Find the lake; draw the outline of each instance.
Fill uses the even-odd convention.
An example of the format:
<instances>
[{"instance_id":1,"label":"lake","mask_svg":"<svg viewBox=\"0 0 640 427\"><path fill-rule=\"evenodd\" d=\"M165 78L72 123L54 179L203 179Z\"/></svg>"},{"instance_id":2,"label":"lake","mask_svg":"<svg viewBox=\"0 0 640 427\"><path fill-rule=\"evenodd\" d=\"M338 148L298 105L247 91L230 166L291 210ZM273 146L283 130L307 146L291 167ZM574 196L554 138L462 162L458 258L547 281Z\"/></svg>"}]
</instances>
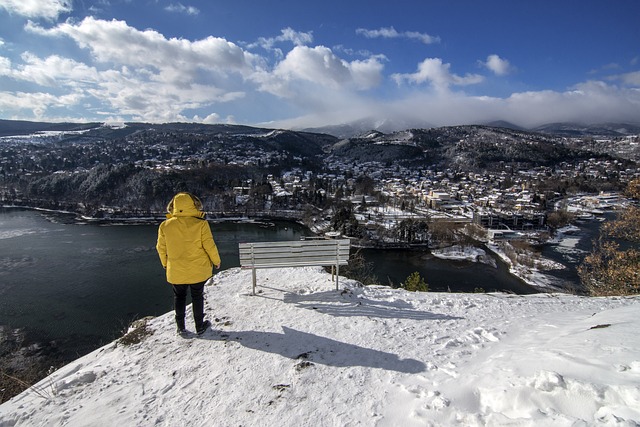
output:
<instances>
[{"instance_id":1,"label":"lake","mask_svg":"<svg viewBox=\"0 0 640 427\"><path fill-rule=\"evenodd\" d=\"M21 331L26 343L36 343L66 361L75 359L119 337L131 322L139 317L160 315L172 310L172 290L167 283L155 249L157 224L135 225L116 225L78 224L73 215L18 209L0 209L0 323L6 336L17 330ZM501 290L523 294L535 291L510 274L504 264L498 260L498 268L478 263L437 259L421 251L363 250L364 258L373 264L375 274L383 284L393 283L398 284L414 271L420 272L433 291L473 292L477 287L488 291ZM256 222L224 222L210 223L222 258L222 270L239 266L237 242L295 240L312 234L308 229L295 223L274 221Z\"/></svg>"},{"instance_id":2,"label":"lake","mask_svg":"<svg viewBox=\"0 0 640 427\"><path fill-rule=\"evenodd\" d=\"M129 323L139 317L160 315L172 310L172 290L165 280L165 274L155 250L158 225L114 225L77 224L73 215L14 209L0 209L0 322L6 334L17 329L24 331L27 343L46 343L65 359L71 360L111 341L122 334ZM247 224L243 223L226 222L213 225L214 237L223 261L222 269L239 266L237 244L242 241L295 240L311 233L303 227L293 223L271 222Z\"/></svg>"}]
</instances>

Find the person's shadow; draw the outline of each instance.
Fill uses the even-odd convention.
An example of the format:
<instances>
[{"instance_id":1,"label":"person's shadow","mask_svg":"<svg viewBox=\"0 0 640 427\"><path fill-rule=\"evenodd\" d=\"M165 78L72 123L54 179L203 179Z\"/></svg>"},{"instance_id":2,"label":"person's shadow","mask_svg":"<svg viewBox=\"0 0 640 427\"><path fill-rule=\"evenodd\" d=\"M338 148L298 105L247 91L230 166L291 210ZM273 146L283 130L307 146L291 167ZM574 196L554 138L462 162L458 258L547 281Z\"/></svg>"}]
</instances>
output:
<instances>
[{"instance_id":1,"label":"person's shadow","mask_svg":"<svg viewBox=\"0 0 640 427\"><path fill-rule=\"evenodd\" d=\"M252 331L209 331L200 337L212 340L237 342L246 347L261 351L275 353L293 360L300 360L299 367L309 366L310 363L314 363L337 367L345 367L360 366L409 373L418 373L425 370L426 366L423 362L413 359L401 359L395 354L367 348L296 330L283 326L283 333Z\"/></svg>"}]
</instances>

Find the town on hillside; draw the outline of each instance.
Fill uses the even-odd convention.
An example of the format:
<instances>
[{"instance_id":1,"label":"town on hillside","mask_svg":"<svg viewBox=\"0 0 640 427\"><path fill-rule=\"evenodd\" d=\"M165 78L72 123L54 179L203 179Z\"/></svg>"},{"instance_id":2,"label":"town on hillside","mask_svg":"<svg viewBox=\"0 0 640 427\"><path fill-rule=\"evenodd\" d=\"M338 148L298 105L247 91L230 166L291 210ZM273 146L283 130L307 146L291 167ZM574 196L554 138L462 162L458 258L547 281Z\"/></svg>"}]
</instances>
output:
<instances>
[{"instance_id":1,"label":"town on hillside","mask_svg":"<svg viewBox=\"0 0 640 427\"><path fill-rule=\"evenodd\" d=\"M167 201L176 190L192 191L201 197L210 218L286 218L302 221L318 234L350 236L361 246L447 246L469 238L491 241L523 237L540 242L548 238L554 230L574 220L589 220L627 203L621 194L627 183L640 176L640 136L634 135L572 137L482 126L461 126L431 129L417 129L385 134L375 131L343 139L324 134L223 125L151 124L132 123L119 126L99 125L0 137L0 197L3 204L72 211L90 219L111 220L161 218Z\"/></svg>"}]
</instances>

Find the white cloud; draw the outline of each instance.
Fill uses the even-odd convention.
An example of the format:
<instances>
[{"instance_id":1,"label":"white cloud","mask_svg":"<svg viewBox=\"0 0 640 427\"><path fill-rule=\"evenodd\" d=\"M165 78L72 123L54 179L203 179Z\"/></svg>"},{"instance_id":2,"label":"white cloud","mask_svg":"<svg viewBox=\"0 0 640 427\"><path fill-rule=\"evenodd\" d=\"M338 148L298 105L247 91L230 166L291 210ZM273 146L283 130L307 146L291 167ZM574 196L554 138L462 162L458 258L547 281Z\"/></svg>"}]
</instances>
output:
<instances>
[{"instance_id":1,"label":"white cloud","mask_svg":"<svg viewBox=\"0 0 640 427\"><path fill-rule=\"evenodd\" d=\"M77 76L83 91L103 103L107 103L120 115L135 115L139 120L164 121L183 119L183 112L190 109L199 109L216 104L238 100L246 96L246 92L257 90L291 100L299 107L303 105L307 108L327 108L337 102L348 102L354 91L366 91L381 84L384 57L372 56L362 60L346 61L324 46L308 47L303 44L313 41L311 33L301 33L286 27L278 38L264 40L266 44L289 41L295 44L285 57L272 67L268 67L266 58L247 52L239 46L220 38L208 37L202 40L168 39L154 30L139 31L122 21L105 21L89 17L78 23L64 22L48 30L31 22L26 26L27 30L45 37L70 37L80 48L88 50L95 61L92 66L78 64L55 57L40 60L23 58L27 65L14 69L14 78L28 79L46 86L71 85L70 69L77 68L78 72L95 72L92 77ZM61 71L47 75L44 71L47 61Z\"/></svg>"},{"instance_id":2,"label":"white cloud","mask_svg":"<svg viewBox=\"0 0 640 427\"><path fill-rule=\"evenodd\" d=\"M111 107L122 115L129 115L138 120L154 122L163 122L188 119L182 114L185 110L201 108L216 103L226 102L244 97L243 92L232 92L193 82L185 86L174 85L143 79L139 74L128 69L120 71L108 71L101 74L101 80L90 92L95 99L107 100Z\"/></svg>"},{"instance_id":3,"label":"white cloud","mask_svg":"<svg viewBox=\"0 0 640 427\"><path fill-rule=\"evenodd\" d=\"M32 112L34 118L38 119L47 120L48 118L46 115L48 109L52 107L72 107L78 105L82 99L82 95L77 93L72 93L59 96L50 93L34 92L6 92L0 92L0 111L14 111L27 110Z\"/></svg>"},{"instance_id":4,"label":"white cloud","mask_svg":"<svg viewBox=\"0 0 640 427\"><path fill-rule=\"evenodd\" d=\"M11 77L22 80L34 82L40 85L52 87L62 85L78 86L86 82L96 81L98 78L97 70L82 63L55 55L50 56L43 60L28 52L22 53L22 58L26 65L14 69L11 73Z\"/></svg>"},{"instance_id":5,"label":"white cloud","mask_svg":"<svg viewBox=\"0 0 640 427\"><path fill-rule=\"evenodd\" d=\"M442 60L438 58L427 58L418 65L418 69L415 73L407 74L396 73L391 76L399 85L403 81L419 84L428 82L437 90L444 90L448 89L450 85L456 85L460 86L480 83L485 79L481 76L476 74L468 74L464 76L459 76L450 72L450 64L443 64Z\"/></svg>"},{"instance_id":6,"label":"white cloud","mask_svg":"<svg viewBox=\"0 0 640 427\"><path fill-rule=\"evenodd\" d=\"M378 57L372 57L366 60L349 62L338 57L328 47L318 46L312 48L304 46L295 46L287 55L274 69L272 73L258 73L255 77L261 85L261 89L281 97L289 98L310 96L309 85L319 88L348 91L369 89L376 86L381 82L383 66ZM308 83L301 87L300 82Z\"/></svg>"},{"instance_id":7,"label":"white cloud","mask_svg":"<svg viewBox=\"0 0 640 427\"><path fill-rule=\"evenodd\" d=\"M267 38L263 37L259 38L257 42L248 45L248 48L262 47L263 49L272 50L277 43L287 42L291 42L296 46L301 46L311 44L313 41L313 36L312 32L302 32L296 31L289 27L288 27L281 30L281 35L275 37Z\"/></svg>"},{"instance_id":8,"label":"white cloud","mask_svg":"<svg viewBox=\"0 0 640 427\"><path fill-rule=\"evenodd\" d=\"M105 21L89 17L78 23L66 22L48 30L30 22L27 26L27 30L45 37L68 37L74 40L80 47L89 51L96 62L93 66L75 63L71 60L53 56L42 60L30 55L23 55L24 67L14 66L13 77L48 86L65 86L72 91L76 85L97 103L110 106L119 115L132 115L136 120L155 121L185 120L184 110L203 108L216 103L224 103L244 97L243 79L252 75L261 58L245 51L237 45L220 38L210 37L200 40L168 39L158 32L151 30L140 31L121 21Z\"/></svg>"},{"instance_id":9,"label":"white cloud","mask_svg":"<svg viewBox=\"0 0 640 427\"><path fill-rule=\"evenodd\" d=\"M0 0L0 7L8 11L9 13L21 15L30 18L43 18L49 20L56 20L60 14L72 12L72 0Z\"/></svg>"},{"instance_id":10,"label":"white cloud","mask_svg":"<svg viewBox=\"0 0 640 427\"><path fill-rule=\"evenodd\" d=\"M354 61L349 64L353 81L357 89L364 90L379 86L382 80L382 74L384 67L381 60L387 59L383 56L373 56L365 60L359 61Z\"/></svg>"},{"instance_id":11,"label":"white cloud","mask_svg":"<svg viewBox=\"0 0 640 427\"><path fill-rule=\"evenodd\" d=\"M69 36L81 47L90 50L98 62L110 62L139 67L152 67L156 69L177 68L187 71L196 68L240 72L250 69L255 56L244 51L238 46L221 38L210 37L192 42L187 40L174 38L168 39L154 30L141 31L129 26L123 21L108 21L87 17L78 24L67 22L50 29L45 29L32 23L27 24L27 30L46 36Z\"/></svg>"},{"instance_id":12,"label":"white cloud","mask_svg":"<svg viewBox=\"0 0 640 427\"><path fill-rule=\"evenodd\" d=\"M383 28L372 30L361 28L356 29L356 34L362 35L367 38L405 38L417 40L427 45L440 42L440 38L432 36L428 34L411 31L399 32L393 27L383 27Z\"/></svg>"},{"instance_id":13,"label":"white cloud","mask_svg":"<svg viewBox=\"0 0 640 427\"><path fill-rule=\"evenodd\" d=\"M207 116L203 119L200 120L199 116L194 116L194 121L209 124L213 124L220 123L220 115L216 113L212 113Z\"/></svg>"},{"instance_id":14,"label":"white cloud","mask_svg":"<svg viewBox=\"0 0 640 427\"><path fill-rule=\"evenodd\" d=\"M461 97L457 100L458 112L462 112L465 122L479 122L500 119L505 120L525 126L532 127L546 123L562 121L589 123L599 123L605 121L631 121L636 122L640 116L640 92L624 90L618 87L595 81L590 81L579 84L567 91L536 91L515 93L506 98L479 97ZM447 111L453 118L455 109L451 108Z\"/></svg>"},{"instance_id":15,"label":"white cloud","mask_svg":"<svg viewBox=\"0 0 640 427\"><path fill-rule=\"evenodd\" d=\"M0 57L0 76L11 76L13 72L12 69L11 59L4 57Z\"/></svg>"},{"instance_id":16,"label":"white cloud","mask_svg":"<svg viewBox=\"0 0 640 427\"><path fill-rule=\"evenodd\" d=\"M220 115L216 113L212 113L208 115L203 119L196 115L194 116L192 120L197 123L214 124L222 123L229 124L235 124L235 120L233 116L228 116L222 119Z\"/></svg>"},{"instance_id":17,"label":"white cloud","mask_svg":"<svg viewBox=\"0 0 640 427\"><path fill-rule=\"evenodd\" d=\"M488 56L486 61L481 64L484 66L495 74L499 76L503 76L508 74L512 72L512 67L509 61L500 57L496 53Z\"/></svg>"},{"instance_id":18,"label":"white cloud","mask_svg":"<svg viewBox=\"0 0 640 427\"><path fill-rule=\"evenodd\" d=\"M633 72L622 74L616 77L626 85L640 87L640 71L635 71L637 72Z\"/></svg>"},{"instance_id":19,"label":"white cloud","mask_svg":"<svg viewBox=\"0 0 640 427\"><path fill-rule=\"evenodd\" d=\"M378 58L386 61L388 59L385 55L381 54L374 55L371 51L364 49L360 49L356 50L348 48L341 44L339 44L332 47L332 50L335 52L343 53L350 56L356 56L368 58L374 56Z\"/></svg>"},{"instance_id":20,"label":"white cloud","mask_svg":"<svg viewBox=\"0 0 640 427\"><path fill-rule=\"evenodd\" d=\"M198 15L201 11L195 7L191 6L186 6L181 3L173 3L165 7L165 10L169 12L184 13L190 15Z\"/></svg>"},{"instance_id":21,"label":"white cloud","mask_svg":"<svg viewBox=\"0 0 640 427\"><path fill-rule=\"evenodd\" d=\"M452 91L426 92L416 91L394 100L378 100L352 96L347 102L337 103L331 108L309 114L302 114L298 117L274 123L276 127L302 128L347 123L364 118L397 121L411 127L439 126L469 124L479 124L497 120L505 120L526 127L532 128L546 123L562 121L585 123L600 123L608 121L637 123L640 116L640 89L625 89L602 82L591 81L577 85L568 91L537 91L515 93L505 98L482 96L472 96Z\"/></svg>"}]
</instances>

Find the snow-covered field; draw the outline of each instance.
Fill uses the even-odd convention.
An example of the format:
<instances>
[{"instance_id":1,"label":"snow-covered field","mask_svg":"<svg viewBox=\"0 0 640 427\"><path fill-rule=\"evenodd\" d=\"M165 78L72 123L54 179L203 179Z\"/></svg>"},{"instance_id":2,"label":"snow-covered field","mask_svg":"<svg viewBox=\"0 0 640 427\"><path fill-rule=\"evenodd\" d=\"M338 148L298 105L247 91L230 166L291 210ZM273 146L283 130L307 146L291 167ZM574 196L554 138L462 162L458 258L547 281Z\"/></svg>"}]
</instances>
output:
<instances>
[{"instance_id":1,"label":"snow-covered field","mask_svg":"<svg viewBox=\"0 0 640 427\"><path fill-rule=\"evenodd\" d=\"M218 274L207 290L206 309L214 328L201 336L178 337L174 331L173 312L149 321L147 327L152 333L136 344L111 343L53 373L31 389L0 406L0 426L448 426L637 426L640 422L640 298L593 298L554 294L539 295L414 293L382 287L360 287L351 280L341 279L341 291L335 291L330 275L318 268L258 270L259 295L251 296L251 272L234 268Z\"/></svg>"}]
</instances>

